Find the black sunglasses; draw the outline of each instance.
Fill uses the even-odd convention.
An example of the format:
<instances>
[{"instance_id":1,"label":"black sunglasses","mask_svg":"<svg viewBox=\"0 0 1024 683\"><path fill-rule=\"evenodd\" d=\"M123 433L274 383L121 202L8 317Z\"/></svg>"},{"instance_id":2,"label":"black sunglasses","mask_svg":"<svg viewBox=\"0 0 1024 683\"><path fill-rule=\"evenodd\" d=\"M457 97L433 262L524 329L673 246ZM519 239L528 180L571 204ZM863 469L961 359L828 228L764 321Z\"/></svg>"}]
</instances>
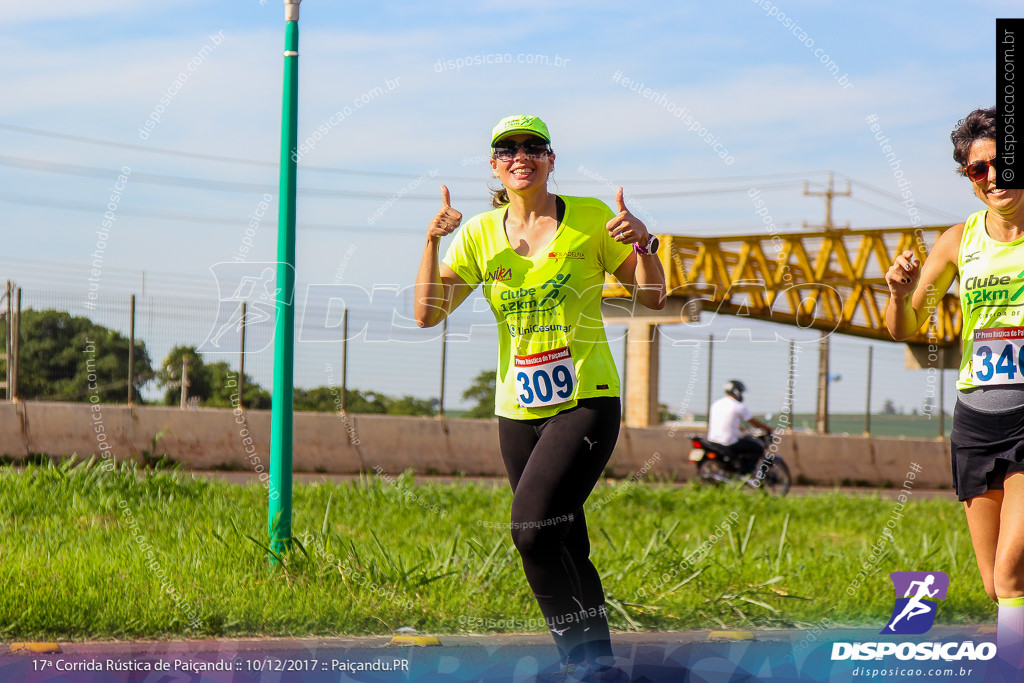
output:
<instances>
[{"instance_id":1,"label":"black sunglasses","mask_svg":"<svg viewBox=\"0 0 1024 683\"><path fill-rule=\"evenodd\" d=\"M988 177L990 167L996 170L995 158L987 161L982 160L975 162L964 167L963 174L975 182L980 182Z\"/></svg>"},{"instance_id":2,"label":"black sunglasses","mask_svg":"<svg viewBox=\"0 0 1024 683\"><path fill-rule=\"evenodd\" d=\"M538 160L544 158L552 151L549 145L541 140L537 139L522 142L508 141L503 141L496 144L493 149L493 157L498 160L505 162L513 160L521 148L528 158Z\"/></svg>"}]
</instances>

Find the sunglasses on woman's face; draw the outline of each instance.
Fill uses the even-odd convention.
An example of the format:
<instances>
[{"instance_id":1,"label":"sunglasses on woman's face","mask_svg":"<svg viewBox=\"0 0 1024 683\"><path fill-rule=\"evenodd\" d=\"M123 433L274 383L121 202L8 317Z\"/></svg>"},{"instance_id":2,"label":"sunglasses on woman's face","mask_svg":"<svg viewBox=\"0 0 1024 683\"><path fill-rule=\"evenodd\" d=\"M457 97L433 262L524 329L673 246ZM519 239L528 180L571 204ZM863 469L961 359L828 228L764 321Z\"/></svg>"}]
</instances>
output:
<instances>
[{"instance_id":1,"label":"sunglasses on woman's face","mask_svg":"<svg viewBox=\"0 0 1024 683\"><path fill-rule=\"evenodd\" d=\"M971 180L975 182L980 182L988 177L989 172L989 168L996 168L994 162L995 158L987 161L982 160L975 162L964 167L963 173Z\"/></svg>"},{"instance_id":2,"label":"sunglasses on woman's face","mask_svg":"<svg viewBox=\"0 0 1024 683\"><path fill-rule=\"evenodd\" d=\"M520 149L531 159L538 160L546 157L552 151L546 142L539 140L528 140L524 142L506 141L499 142L493 149L494 158L500 161L507 162L513 160Z\"/></svg>"}]
</instances>

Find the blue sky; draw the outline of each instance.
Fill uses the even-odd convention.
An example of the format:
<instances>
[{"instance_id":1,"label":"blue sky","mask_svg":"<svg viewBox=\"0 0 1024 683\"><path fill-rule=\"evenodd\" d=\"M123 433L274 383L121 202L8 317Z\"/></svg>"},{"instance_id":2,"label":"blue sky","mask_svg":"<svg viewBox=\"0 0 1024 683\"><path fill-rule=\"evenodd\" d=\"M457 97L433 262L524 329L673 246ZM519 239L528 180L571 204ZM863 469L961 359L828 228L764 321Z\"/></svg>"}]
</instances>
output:
<instances>
[{"instance_id":1,"label":"blue sky","mask_svg":"<svg viewBox=\"0 0 1024 683\"><path fill-rule=\"evenodd\" d=\"M954 173L948 132L970 109L994 104L994 18L1015 14L1017 2L828 2L737 0L725 3L559 2L339 3L308 0L301 5L299 141L328 126L300 163L299 186L313 191L298 198L298 281L409 285L414 277L426 224L439 204L439 182L450 185L453 205L468 216L487 207L489 128L512 113L534 113L546 119L555 141L557 192L612 198L618 184L658 232L704 235L757 232L761 227L745 188L763 187L775 223L784 231L821 221L824 202L802 194L803 181L820 191L828 170L853 183L853 198L836 200L835 219L859 228L909 224L906 208L875 190L896 194L894 177L865 119L871 114L892 143L926 224L952 224L979 207L966 182ZM265 192L277 193L284 9L280 2L56 1L13 5L0 16L5 95L0 100L0 207L6 228L0 269L27 288L84 291L97 231L119 168L132 169L104 253L102 291L138 291L142 270L160 295L216 297L210 265L232 259ZM250 261L275 261L276 198L251 239ZM659 93L649 98L612 79L616 73ZM169 155L166 150L261 162L251 164ZM138 133L164 96L167 101L145 140ZM683 108L706 132L703 139L672 112ZM839 67L833 75L819 55Z\"/></svg>"}]
</instances>

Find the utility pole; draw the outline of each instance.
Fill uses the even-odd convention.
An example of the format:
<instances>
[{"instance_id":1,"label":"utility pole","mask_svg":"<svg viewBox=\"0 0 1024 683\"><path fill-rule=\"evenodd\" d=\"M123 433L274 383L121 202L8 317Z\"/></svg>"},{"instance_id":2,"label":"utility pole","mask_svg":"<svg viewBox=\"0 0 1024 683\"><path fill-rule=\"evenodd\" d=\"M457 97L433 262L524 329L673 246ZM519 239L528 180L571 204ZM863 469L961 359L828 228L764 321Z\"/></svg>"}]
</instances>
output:
<instances>
[{"instance_id":1,"label":"utility pole","mask_svg":"<svg viewBox=\"0 0 1024 683\"><path fill-rule=\"evenodd\" d=\"M134 404L134 379L135 381L134 369L135 355L134 357L135 335L136 301L135 294L130 294L130 317L129 338L128 361L128 386L127 399L129 407Z\"/></svg>"},{"instance_id":2,"label":"utility pole","mask_svg":"<svg viewBox=\"0 0 1024 683\"><path fill-rule=\"evenodd\" d=\"M8 393L11 400L18 401L18 390L20 359L20 321L22 309L21 305L22 297L21 298L22 291L21 287L16 287L13 293L16 301L14 311L11 327L13 331L13 335L12 339L13 345L13 362L8 374Z\"/></svg>"},{"instance_id":3,"label":"utility pole","mask_svg":"<svg viewBox=\"0 0 1024 683\"><path fill-rule=\"evenodd\" d=\"M818 196L825 197L825 221L823 225L816 226L810 225L805 221L803 223L804 228L821 228L827 231L832 231L836 229L832 219L832 202L835 197L847 197L851 196L851 190L849 181L846 182L846 189L840 192L835 190L834 185L834 172L829 173L828 187L822 192L811 192L806 181L804 183L803 192L804 196ZM849 228L849 222L842 228Z\"/></svg>"},{"instance_id":4,"label":"utility pole","mask_svg":"<svg viewBox=\"0 0 1024 683\"><path fill-rule=\"evenodd\" d=\"M819 349L819 368L816 419L816 432L821 433L828 433L829 429L828 411L829 395L829 333L823 331ZM834 173L830 172L828 178L828 187L822 192L811 192L806 181L802 192L806 196L820 196L825 197L825 220L823 225L817 226L808 225L806 220L803 224L805 228L820 228L827 232L832 232L836 230L833 219L832 203L835 197L844 197L851 196L851 188L848 180L844 191L836 191L834 184ZM848 221L844 227L849 228Z\"/></svg>"},{"instance_id":5,"label":"utility pole","mask_svg":"<svg viewBox=\"0 0 1024 683\"><path fill-rule=\"evenodd\" d=\"M188 357L184 355L182 363L181 387L180 402L180 409L185 410L188 405L188 388L190 384L188 377Z\"/></svg>"},{"instance_id":6,"label":"utility pole","mask_svg":"<svg viewBox=\"0 0 1024 683\"><path fill-rule=\"evenodd\" d=\"M443 321L442 333L441 352L440 392L438 408L438 417L444 419L445 391L446 369L447 355L448 317L446 316Z\"/></svg>"},{"instance_id":7,"label":"utility pole","mask_svg":"<svg viewBox=\"0 0 1024 683\"><path fill-rule=\"evenodd\" d=\"M245 365L246 325L247 305L244 300L241 305L240 338L240 362L238 379L237 383L238 393L238 404L237 408L243 411L245 410L244 401L244 387L245 389L244 376Z\"/></svg>"},{"instance_id":8,"label":"utility pole","mask_svg":"<svg viewBox=\"0 0 1024 683\"><path fill-rule=\"evenodd\" d=\"M13 283L8 280L6 284L6 288L3 295L0 300L5 303L5 309L1 316L4 320L5 334L4 344L5 354L5 380L2 384L5 391L5 399L9 401L13 400L11 393L11 376L14 360L13 355L14 351L13 346L13 314L12 295Z\"/></svg>"}]
</instances>

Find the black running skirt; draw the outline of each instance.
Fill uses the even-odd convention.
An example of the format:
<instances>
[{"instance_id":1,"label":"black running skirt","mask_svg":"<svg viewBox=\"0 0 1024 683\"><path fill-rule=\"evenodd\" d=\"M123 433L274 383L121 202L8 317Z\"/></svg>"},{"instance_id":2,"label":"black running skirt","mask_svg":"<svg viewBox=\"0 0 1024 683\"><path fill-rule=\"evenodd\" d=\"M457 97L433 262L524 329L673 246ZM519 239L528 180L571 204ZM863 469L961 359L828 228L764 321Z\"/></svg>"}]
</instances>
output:
<instances>
[{"instance_id":1,"label":"black running skirt","mask_svg":"<svg viewBox=\"0 0 1024 683\"><path fill-rule=\"evenodd\" d=\"M952 431L950 437L953 484L959 500L964 501L990 490L1003 489L1003 481L1008 474L1024 470L1024 407L1007 412L987 413L975 410L958 401L954 410Z\"/></svg>"}]
</instances>

